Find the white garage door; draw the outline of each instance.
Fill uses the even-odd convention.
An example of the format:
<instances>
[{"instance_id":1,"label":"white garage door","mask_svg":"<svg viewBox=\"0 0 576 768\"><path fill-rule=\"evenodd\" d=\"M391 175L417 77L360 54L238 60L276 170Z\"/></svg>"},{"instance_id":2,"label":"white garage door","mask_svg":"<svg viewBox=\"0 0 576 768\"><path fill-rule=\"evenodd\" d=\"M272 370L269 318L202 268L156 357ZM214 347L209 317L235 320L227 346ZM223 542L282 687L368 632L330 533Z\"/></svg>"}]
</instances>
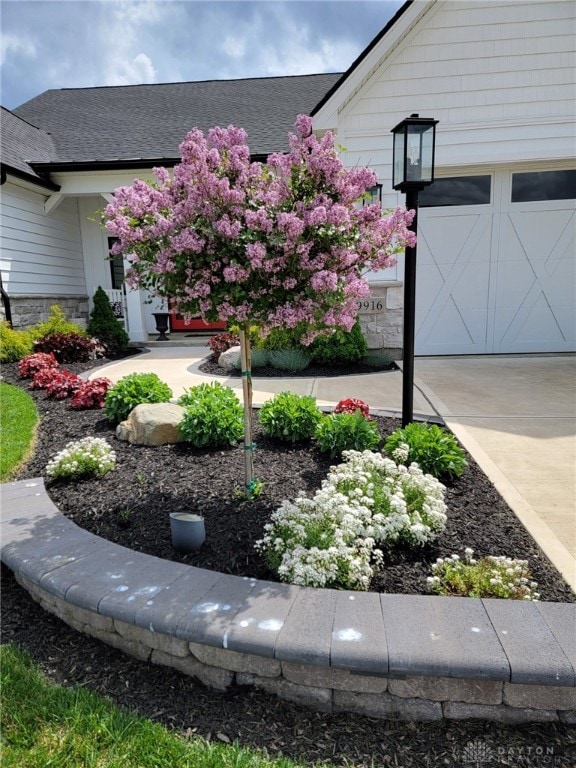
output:
<instances>
[{"instance_id":1,"label":"white garage door","mask_svg":"<svg viewBox=\"0 0 576 768\"><path fill-rule=\"evenodd\" d=\"M422 193L418 227L416 318L415 350L418 355L556 352L576 350L575 202L576 192L576 171L564 170L521 171L499 170L462 177L439 179Z\"/></svg>"}]
</instances>

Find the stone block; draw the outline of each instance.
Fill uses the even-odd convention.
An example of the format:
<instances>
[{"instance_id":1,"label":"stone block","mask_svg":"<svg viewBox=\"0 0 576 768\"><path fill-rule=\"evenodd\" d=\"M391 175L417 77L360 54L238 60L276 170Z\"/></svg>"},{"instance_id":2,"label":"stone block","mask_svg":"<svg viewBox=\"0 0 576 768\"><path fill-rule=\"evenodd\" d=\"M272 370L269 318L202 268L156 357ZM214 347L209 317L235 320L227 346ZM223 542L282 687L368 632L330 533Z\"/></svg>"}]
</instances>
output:
<instances>
[{"instance_id":1,"label":"stone block","mask_svg":"<svg viewBox=\"0 0 576 768\"><path fill-rule=\"evenodd\" d=\"M225 647L227 631L237 612L244 607L256 583L255 579L243 578L220 574L220 578L187 612L179 621L175 633L177 637L198 643L204 643L218 647ZM190 599L186 602L190 607Z\"/></svg>"},{"instance_id":2,"label":"stone block","mask_svg":"<svg viewBox=\"0 0 576 768\"><path fill-rule=\"evenodd\" d=\"M430 677L415 676L400 680L389 680L388 689L390 693L403 698L413 698L428 699L434 701L457 701L482 704L500 704L502 700L502 683L495 681L459 679L444 677Z\"/></svg>"},{"instance_id":3,"label":"stone block","mask_svg":"<svg viewBox=\"0 0 576 768\"><path fill-rule=\"evenodd\" d=\"M173 656L157 649L152 651L151 662L158 665L168 666L180 672L198 680L206 686L220 690L225 690L233 683L234 677L234 673L230 671L208 666L203 664L191 656L185 658Z\"/></svg>"},{"instance_id":4,"label":"stone block","mask_svg":"<svg viewBox=\"0 0 576 768\"><path fill-rule=\"evenodd\" d=\"M224 642L226 648L242 653L273 658L277 638L293 605L300 588L289 584L281 584L264 581L257 581L250 593L249 599L242 604L228 627Z\"/></svg>"},{"instance_id":5,"label":"stone block","mask_svg":"<svg viewBox=\"0 0 576 768\"><path fill-rule=\"evenodd\" d=\"M386 294L386 308L389 310L399 310L403 309L403 300L404 292L403 287L388 287Z\"/></svg>"},{"instance_id":6,"label":"stone block","mask_svg":"<svg viewBox=\"0 0 576 768\"><path fill-rule=\"evenodd\" d=\"M387 679L383 677L377 677L366 675L352 675L348 670L332 668L326 668L292 662L282 662L282 674L286 680L301 685L340 690L371 693L383 693L387 686Z\"/></svg>"},{"instance_id":7,"label":"stone block","mask_svg":"<svg viewBox=\"0 0 576 768\"><path fill-rule=\"evenodd\" d=\"M363 593L347 591L339 591L337 595L331 643L330 662L331 667L383 675L388 674L388 654L384 622L379 595L375 593Z\"/></svg>"},{"instance_id":8,"label":"stone block","mask_svg":"<svg viewBox=\"0 0 576 768\"><path fill-rule=\"evenodd\" d=\"M271 658L266 658L250 654L190 642L187 645L191 653L202 663L236 672L249 673L265 677L278 677L281 673L281 663Z\"/></svg>"},{"instance_id":9,"label":"stone block","mask_svg":"<svg viewBox=\"0 0 576 768\"><path fill-rule=\"evenodd\" d=\"M143 403L136 406L130 413L127 420L120 423L116 429L116 438L134 444L150 446L158 446L182 442L183 438L180 431L180 425L186 410L181 406L170 403L153 403L147 404Z\"/></svg>"},{"instance_id":10,"label":"stone block","mask_svg":"<svg viewBox=\"0 0 576 768\"><path fill-rule=\"evenodd\" d=\"M486 599L482 601L509 661L511 672L510 682L515 683L574 686L576 681L574 669L538 608L537 602L527 601Z\"/></svg>"},{"instance_id":11,"label":"stone block","mask_svg":"<svg viewBox=\"0 0 576 768\"><path fill-rule=\"evenodd\" d=\"M147 646L135 641L128 640L114 632L108 632L96 629L88 624L84 626L83 632L99 640L112 647L116 648L129 655L142 661L149 661L151 654L151 649Z\"/></svg>"},{"instance_id":12,"label":"stone block","mask_svg":"<svg viewBox=\"0 0 576 768\"><path fill-rule=\"evenodd\" d=\"M151 649L157 647L157 637L155 633L147 629L120 621L114 618L113 623L114 630L126 640L139 643L148 647Z\"/></svg>"},{"instance_id":13,"label":"stone block","mask_svg":"<svg viewBox=\"0 0 576 768\"><path fill-rule=\"evenodd\" d=\"M283 661L291 661L328 667L330 662L330 653L336 604L337 590L301 588L297 595L292 608L277 638L275 654L276 658Z\"/></svg>"},{"instance_id":14,"label":"stone block","mask_svg":"<svg viewBox=\"0 0 576 768\"><path fill-rule=\"evenodd\" d=\"M556 711L525 708L514 708L502 705L493 706L489 705L455 702L445 702L442 706L444 717L450 719L462 720L469 719L476 719L499 722L507 724L538 722L555 722L559 719Z\"/></svg>"},{"instance_id":15,"label":"stone block","mask_svg":"<svg viewBox=\"0 0 576 768\"><path fill-rule=\"evenodd\" d=\"M576 725L576 711L563 711L558 711L559 720L564 723L570 725Z\"/></svg>"},{"instance_id":16,"label":"stone block","mask_svg":"<svg viewBox=\"0 0 576 768\"><path fill-rule=\"evenodd\" d=\"M558 686L514 684L505 683L503 700L508 705L515 707L520 707L544 709L567 710L576 709L576 688L572 687Z\"/></svg>"},{"instance_id":17,"label":"stone block","mask_svg":"<svg viewBox=\"0 0 576 768\"><path fill-rule=\"evenodd\" d=\"M390 677L418 676L467 678L475 680L509 680L510 673L508 661L481 600L470 598L431 596L381 594L381 598L388 648Z\"/></svg>"},{"instance_id":18,"label":"stone block","mask_svg":"<svg viewBox=\"0 0 576 768\"><path fill-rule=\"evenodd\" d=\"M333 711L338 712L352 712L375 718L418 721L436 721L442 719L442 706L437 702L426 701L419 699L412 699L398 698L387 693L377 695L369 693L357 693L335 690L333 696Z\"/></svg>"},{"instance_id":19,"label":"stone block","mask_svg":"<svg viewBox=\"0 0 576 768\"><path fill-rule=\"evenodd\" d=\"M298 685L282 678L263 678L253 675L238 673L236 679L237 685L253 686L275 695L284 700L310 707L318 711L327 712L332 712L332 691L326 688L311 686Z\"/></svg>"},{"instance_id":20,"label":"stone block","mask_svg":"<svg viewBox=\"0 0 576 768\"><path fill-rule=\"evenodd\" d=\"M563 652L571 664L576 674L576 603L567 603L537 602L536 605L537 610L544 619L548 627L556 639Z\"/></svg>"},{"instance_id":21,"label":"stone block","mask_svg":"<svg viewBox=\"0 0 576 768\"><path fill-rule=\"evenodd\" d=\"M144 605L137 609L134 616L134 623L149 629L155 632L167 635L175 635L178 623L187 613L194 604L201 600L214 584L223 578L220 573L187 566L181 575L159 592L145 601Z\"/></svg>"}]
</instances>

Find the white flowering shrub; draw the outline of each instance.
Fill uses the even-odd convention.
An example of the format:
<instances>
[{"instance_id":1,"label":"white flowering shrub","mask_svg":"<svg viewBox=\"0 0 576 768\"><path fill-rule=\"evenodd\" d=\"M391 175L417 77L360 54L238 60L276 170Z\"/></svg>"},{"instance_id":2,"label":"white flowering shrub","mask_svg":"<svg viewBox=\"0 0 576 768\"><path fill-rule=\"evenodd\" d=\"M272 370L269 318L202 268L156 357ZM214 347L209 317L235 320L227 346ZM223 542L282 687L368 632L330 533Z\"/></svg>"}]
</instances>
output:
<instances>
[{"instance_id":1,"label":"white flowering shrub","mask_svg":"<svg viewBox=\"0 0 576 768\"><path fill-rule=\"evenodd\" d=\"M312 500L300 494L293 503L285 500L265 527L265 535L255 546L264 553L270 566L282 581L317 587L327 586L366 590L375 572L383 563L384 555L380 547L402 542L419 547L436 538L444 530L446 519L443 486L434 477L424 474L415 463L409 467L397 466L393 461L373 452L344 451L344 463L333 467Z\"/></svg>"},{"instance_id":2,"label":"white flowering shrub","mask_svg":"<svg viewBox=\"0 0 576 768\"><path fill-rule=\"evenodd\" d=\"M487 556L476 560L472 549L466 548L462 560L456 553L449 558L438 558L432 568L434 575L427 578L430 590L441 595L486 598L501 598L531 600L538 600L540 596L536 590L538 585L531 578L527 561L501 556Z\"/></svg>"},{"instance_id":3,"label":"white flowering shrub","mask_svg":"<svg viewBox=\"0 0 576 768\"><path fill-rule=\"evenodd\" d=\"M87 437L76 441L69 442L64 449L57 454L46 466L46 473L50 479L77 479L81 477L92 476L101 477L115 468L116 456L111 446L103 438Z\"/></svg>"}]
</instances>

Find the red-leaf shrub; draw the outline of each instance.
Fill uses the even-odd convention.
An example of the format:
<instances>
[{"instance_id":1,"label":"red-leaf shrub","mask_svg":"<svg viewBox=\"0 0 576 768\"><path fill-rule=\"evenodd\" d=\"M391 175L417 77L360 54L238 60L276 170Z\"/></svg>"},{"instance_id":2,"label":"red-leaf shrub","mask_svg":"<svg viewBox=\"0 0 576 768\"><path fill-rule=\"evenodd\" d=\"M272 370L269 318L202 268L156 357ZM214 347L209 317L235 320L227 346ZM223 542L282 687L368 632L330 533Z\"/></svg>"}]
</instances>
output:
<instances>
[{"instance_id":1,"label":"red-leaf shrub","mask_svg":"<svg viewBox=\"0 0 576 768\"><path fill-rule=\"evenodd\" d=\"M18 362L19 373L22 378L33 378L36 373L45 368L54 368L58 369L59 365L55 357L52 353L39 352L27 356Z\"/></svg>"},{"instance_id":2,"label":"red-leaf shrub","mask_svg":"<svg viewBox=\"0 0 576 768\"><path fill-rule=\"evenodd\" d=\"M358 409L364 418L368 418L369 414L369 406L364 401L357 398L348 398L340 401L334 408L334 413L349 413L354 414Z\"/></svg>"},{"instance_id":3,"label":"red-leaf shrub","mask_svg":"<svg viewBox=\"0 0 576 768\"><path fill-rule=\"evenodd\" d=\"M208 346L210 347L212 354L212 359L214 362L218 362L219 356L225 351L232 347L240 344L240 337L237 333L223 332L225 333L220 333L213 336L208 340Z\"/></svg>"},{"instance_id":4,"label":"red-leaf shrub","mask_svg":"<svg viewBox=\"0 0 576 768\"><path fill-rule=\"evenodd\" d=\"M83 382L74 394L69 405L74 409L103 409L105 402L105 397L107 392L113 385L111 381L103 376L89 381Z\"/></svg>"},{"instance_id":5,"label":"red-leaf shrub","mask_svg":"<svg viewBox=\"0 0 576 768\"><path fill-rule=\"evenodd\" d=\"M30 389L46 389L60 372L59 366L58 368L45 367L41 369L36 373L34 375L32 381L29 386Z\"/></svg>"},{"instance_id":6,"label":"red-leaf shrub","mask_svg":"<svg viewBox=\"0 0 576 768\"><path fill-rule=\"evenodd\" d=\"M57 361L61 363L84 362L88 361L94 357L95 344L92 340L80 335L76 333L53 333L45 336L35 342L34 347L38 352L53 353Z\"/></svg>"},{"instance_id":7,"label":"red-leaf shrub","mask_svg":"<svg viewBox=\"0 0 576 768\"><path fill-rule=\"evenodd\" d=\"M59 400L65 399L74 393L81 385L83 381L80 377L66 370L60 370L53 378L46 388L46 393L49 398L53 398Z\"/></svg>"}]
</instances>

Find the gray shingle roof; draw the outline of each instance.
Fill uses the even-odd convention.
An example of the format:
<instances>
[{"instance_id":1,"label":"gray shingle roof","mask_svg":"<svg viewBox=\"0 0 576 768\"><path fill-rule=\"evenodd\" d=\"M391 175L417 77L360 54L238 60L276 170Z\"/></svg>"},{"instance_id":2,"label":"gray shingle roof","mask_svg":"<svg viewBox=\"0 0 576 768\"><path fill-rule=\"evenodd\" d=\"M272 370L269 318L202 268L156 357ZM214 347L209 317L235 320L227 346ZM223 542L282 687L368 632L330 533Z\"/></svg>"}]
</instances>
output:
<instances>
[{"instance_id":1,"label":"gray shingle roof","mask_svg":"<svg viewBox=\"0 0 576 768\"><path fill-rule=\"evenodd\" d=\"M32 125L25 120L2 107L0 112L1 158L3 163L18 171L35 176L37 175L26 161L35 158L48 162L57 160L57 153L51 137L44 131Z\"/></svg>"},{"instance_id":2,"label":"gray shingle roof","mask_svg":"<svg viewBox=\"0 0 576 768\"><path fill-rule=\"evenodd\" d=\"M298 114L310 114L314 107L340 78L340 73L299 76L107 87L49 90L13 110L15 114L50 134L57 155L48 157L44 141L26 148L32 153L26 159L44 162L48 159L63 162L80 162L172 158L179 158L179 145L188 131L195 127L205 130L216 125L225 126L233 124L244 128L248 134L248 143L253 156L288 149L287 136Z\"/></svg>"}]
</instances>

